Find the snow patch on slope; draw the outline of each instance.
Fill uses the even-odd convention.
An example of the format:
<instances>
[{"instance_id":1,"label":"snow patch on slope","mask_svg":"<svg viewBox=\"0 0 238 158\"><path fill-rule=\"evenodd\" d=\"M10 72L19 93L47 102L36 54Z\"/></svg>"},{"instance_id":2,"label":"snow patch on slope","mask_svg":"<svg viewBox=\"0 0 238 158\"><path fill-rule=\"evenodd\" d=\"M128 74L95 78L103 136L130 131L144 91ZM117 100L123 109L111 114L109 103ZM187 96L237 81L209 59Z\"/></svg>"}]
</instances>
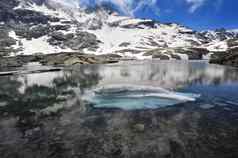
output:
<instances>
[{"instance_id":1,"label":"snow patch on slope","mask_svg":"<svg viewBox=\"0 0 238 158\"><path fill-rule=\"evenodd\" d=\"M227 51L228 48L227 41L215 41L213 42L208 44L206 48L210 51L218 52Z\"/></svg>"},{"instance_id":2,"label":"snow patch on slope","mask_svg":"<svg viewBox=\"0 0 238 158\"><path fill-rule=\"evenodd\" d=\"M194 47L196 45L202 46L210 51L226 51L228 48L226 41L222 41L216 40L217 34L213 31L209 31L204 35L208 38L214 41L204 46L201 41L191 29L175 24L168 24L154 23L154 26L152 20L144 19L137 19L125 16L120 16L116 13L110 14L104 10L98 10L91 12L87 12L82 8L79 7L78 2L71 6L67 1L55 0L48 0L47 3L40 6L34 3L22 4L17 8L24 8L40 12L46 15L52 16L60 18L60 22L50 22L50 25L59 25L63 24L63 21L70 21L71 28L68 30L61 30L62 34L75 33L78 31L86 31L90 33L95 34L100 41L99 48L95 51L84 49L84 53L96 54L98 55L111 53L115 53L124 57L143 59L151 59L151 56L143 56L143 54L149 50L160 48ZM48 36L45 36L38 39L34 39L31 41L24 39L19 39L18 37L14 37L17 41L21 41L22 45L21 47L18 43L14 48L22 48L21 54L32 54L37 52L48 53L55 53L61 51L72 51L68 49L63 50L58 47L49 45L47 41ZM184 60L188 60L188 55L184 54L175 53L177 55ZM171 55L164 53L166 55L171 59ZM209 58L210 55L205 55L204 58ZM53 9L46 7L50 5Z\"/></svg>"},{"instance_id":3,"label":"snow patch on slope","mask_svg":"<svg viewBox=\"0 0 238 158\"><path fill-rule=\"evenodd\" d=\"M23 46L21 47L23 47L23 51L19 52L22 54L29 55L33 54L33 52L37 53L36 52L45 54L56 53L63 50L60 49L60 48L52 46L47 42L48 37L46 36L44 36L36 39L29 40L23 39L21 41Z\"/></svg>"},{"instance_id":4,"label":"snow patch on slope","mask_svg":"<svg viewBox=\"0 0 238 158\"><path fill-rule=\"evenodd\" d=\"M26 55L31 55L37 53L49 54L63 52L72 52L72 50L68 48L66 49L61 49L61 48L57 46L53 46L48 43L47 41L49 37L48 36L44 36L36 39L36 38L31 39L33 40L28 40L24 38L22 39L17 36L14 30L9 32L9 37L10 37L14 38L17 42L17 44L13 46L12 47L12 48L21 50L17 53L19 54Z\"/></svg>"},{"instance_id":5,"label":"snow patch on slope","mask_svg":"<svg viewBox=\"0 0 238 158\"><path fill-rule=\"evenodd\" d=\"M194 35L180 35L179 32L181 28L177 25L165 25L161 24L156 28L149 28L145 29L137 28L129 29L121 27L111 27L105 24L101 29L95 30L87 30L87 31L96 35L99 40L103 42L100 47L95 53L100 54L104 53L119 52L126 49L131 49L135 50L139 52L144 52L147 50L165 46L174 48L176 47L191 46L190 40L197 41L199 44L200 40L196 39ZM130 24L135 23L136 19L129 19L121 18L119 24ZM120 46L124 43L128 43L128 46ZM116 16L114 22L117 22L117 18ZM110 21L112 21L113 17L110 17ZM183 58L187 58L184 55Z\"/></svg>"}]
</instances>

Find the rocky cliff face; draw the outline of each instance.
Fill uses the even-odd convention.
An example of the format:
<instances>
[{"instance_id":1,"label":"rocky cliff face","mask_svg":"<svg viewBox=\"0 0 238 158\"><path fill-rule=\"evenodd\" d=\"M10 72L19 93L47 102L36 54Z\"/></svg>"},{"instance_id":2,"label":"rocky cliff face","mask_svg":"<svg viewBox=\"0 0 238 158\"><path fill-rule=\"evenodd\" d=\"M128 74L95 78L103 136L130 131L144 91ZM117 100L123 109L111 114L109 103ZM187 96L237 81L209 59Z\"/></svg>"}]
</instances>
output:
<instances>
[{"instance_id":1,"label":"rocky cliff face","mask_svg":"<svg viewBox=\"0 0 238 158\"><path fill-rule=\"evenodd\" d=\"M218 53L213 55L211 60L209 61L212 63L218 64L227 65L238 67L238 39L229 39L227 42L228 46L228 50L223 52Z\"/></svg>"},{"instance_id":2,"label":"rocky cliff face","mask_svg":"<svg viewBox=\"0 0 238 158\"><path fill-rule=\"evenodd\" d=\"M166 59L207 59L212 54L219 54L223 52L229 53L230 45L230 40L238 38L238 33L234 31L230 31L223 29L212 31L197 32L183 26L174 23L164 24L157 21L138 19L118 15L112 5L103 4L102 6L96 6L93 8L83 8L76 5L68 5L69 3L65 1L47 0L2 0L0 3L0 29L1 33L0 46L0 56L19 55L23 54L27 55L38 54L47 54L65 52L80 52L88 54L94 54L99 55L113 53L122 57L142 59L153 58Z\"/></svg>"}]
</instances>

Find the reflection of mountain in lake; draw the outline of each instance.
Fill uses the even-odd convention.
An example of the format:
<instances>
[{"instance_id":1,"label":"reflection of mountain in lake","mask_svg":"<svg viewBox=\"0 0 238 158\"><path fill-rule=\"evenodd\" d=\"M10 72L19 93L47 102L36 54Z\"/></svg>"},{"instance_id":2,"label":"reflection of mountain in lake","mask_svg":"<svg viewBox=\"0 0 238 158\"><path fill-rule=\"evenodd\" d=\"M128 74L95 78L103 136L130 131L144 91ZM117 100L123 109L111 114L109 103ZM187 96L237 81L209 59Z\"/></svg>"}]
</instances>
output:
<instances>
[{"instance_id":1,"label":"reflection of mountain in lake","mask_svg":"<svg viewBox=\"0 0 238 158\"><path fill-rule=\"evenodd\" d=\"M227 68L219 66L211 65L201 62L155 62L150 63L148 62L139 63L141 62L133 62L121 65L121 64L104 66L100 65L81 66L74 69L57 72L55 72L28 74L16 76L1 77L0 81L2 86L0 88L0 102L11 106L15 108L15 104L25 105L30 103L29 107L22 108L23 109L38 108L43 109L53 105L63 98L64 101L68 99L67 97L76 98L76 100L80 99L83 94L97 87L103 86L114 85L121 86L119 85L143 86L159 88L164 88L168 90L182 89L194 85L217 85L233 83L238 79L238 77L236 69ZM21 109L21 105L16 108ZM197 92L195 93L199 94L201 93Z\"/></svg>"},{"instance_id":2,"label":"reflection of mountain in lake","mask_svg":"<svg viewBox=\"0 0 238 158\"><path fill-rule=\"evenodd\" d=\"M103 85L112 84L117 84L119 83L124 84L147 85L172 89L180 88L178 87L182 86L186 86L192 84L216 84L233 81L233 80L237 80L238 76L236 75L237 71L233 69L227 69L227 68L215 65L210 65L204 62L189 62L183 61L179 62L173 61L175 62L164 62L160 61L160 62L155 61L151 63L150 62L132 63L128 64L109 67L101 67L99 74L103 77L99 84Z\"/></svg>"},{"instance_id":3,"label":"reflection of mountain in lake","mask_svg":"<svg viewBox=\"0 0 238 158\"><path fill-rule=\"evenodd\" d=\"M23 157L28 158L63 158L82 157L86 158L97 157L117 157L122 158L126 157L135 158L141 157L184 158L198 158L202 157L215 158L225 158L238 157L237 149L238 143L238 97L237 93L238 85L238 69L217 66L199 62L189 63L185 62L161 62L143 63L134 62L121 65L85 65L58 72L54 72L0 77L0 148L1 158ZM84 95L100 87L104 87L116 84L128 85L136 87L147 87L141 91L133 91L131 87L125 91L117 88L112 91L104 91L104 95L123 92L121 96L128 92L138 95L147 91L149 87L153 87L151 92L155 92L153 89L160 89L164 93L176 91L181 94L202 94L193 102L180 103L172 106L155 109L128 110L96 108L81 100Z\"/></svg>"}]
</instances>

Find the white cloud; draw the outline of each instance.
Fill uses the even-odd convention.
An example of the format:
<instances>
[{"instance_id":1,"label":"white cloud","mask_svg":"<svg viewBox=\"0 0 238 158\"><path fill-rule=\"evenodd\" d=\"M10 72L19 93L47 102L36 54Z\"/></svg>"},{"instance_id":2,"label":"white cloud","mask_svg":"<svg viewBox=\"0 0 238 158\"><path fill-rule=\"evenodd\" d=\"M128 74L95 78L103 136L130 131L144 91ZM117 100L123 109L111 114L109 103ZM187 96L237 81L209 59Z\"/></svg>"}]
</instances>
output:
<instances>
[{"instance_id":1,"label":"white cloud","mask_svg":"<svg viewBox=\"0 0 238 158\"><path fill-rule=\"evenodd\" d=\"M154 11L156 15L157 14L159 13L159 7L156 5L157 1L158 0L79 0L80 4L87 5L95 4L99 4L100 5L102 3L109 2L114 4L124 13L128 15L129 15L133 16L135 12L139 10L144 7L148 7ZM70 0L73 1L75 0Z\"/></svg>"},{"instance_id":2,"label":"white cloud","mask_svg":"<svg viewBox=\"0 0 238 158\"><path fill-rule=\"evenodd\" d=\"M192 13L193 13L207 1L208 0L184 0L190 5L189 12Z\"/></svg>"},{"instance_id":3,"label":"white cloud","mask_svg":"<svg viewBox=\"0 0 238 158\"><path fill-rule=\"evenodd\" d=\"M136 7L132 8L133 15L136 11L137 11L144 7L148 7L150 9L156 14L158 15L160 11L160 9L158 5L156 4L157 2L157 0L143 0L135 2L136 4L137 2Z\"/></svg>"},{"instance_id":4,"label":"white cloud","mask_svg":"<svg viewBox=\"0 0 238 158\"><path fill-rule=\"evenodd\" d=\"M218 11L219 11L222 6L224 2L223 0L218 0L214 2L214 6L217 12Z\"/></svg>"}]
</instances>

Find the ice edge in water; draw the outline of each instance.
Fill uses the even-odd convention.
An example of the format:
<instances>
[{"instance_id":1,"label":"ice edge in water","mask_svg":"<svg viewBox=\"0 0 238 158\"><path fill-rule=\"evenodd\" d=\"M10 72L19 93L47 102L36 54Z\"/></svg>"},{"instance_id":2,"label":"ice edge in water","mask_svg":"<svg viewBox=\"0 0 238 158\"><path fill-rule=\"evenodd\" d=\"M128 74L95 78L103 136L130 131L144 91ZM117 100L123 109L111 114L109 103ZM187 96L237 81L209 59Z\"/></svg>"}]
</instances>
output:
<instances>
[{"instance_id":1,"label":"ice edge in water","mask_svg":"<svg viewBox=\"0 0 238 158\"><path fill-rule=\"evenodd\" d=\"M88 101L92 103L96 108L118 108L127 110L138 109L145 109L149 108L152 109L164 107L186 102L192 101L196 101L196 99L200 97L200 94L188 93L184 93L172 91L159 87L146 86L136 85L122 85L118 84L120 85L109 85L96 87L96 88L88 92L83 98Z\"/></svg>"}]
</instances>

